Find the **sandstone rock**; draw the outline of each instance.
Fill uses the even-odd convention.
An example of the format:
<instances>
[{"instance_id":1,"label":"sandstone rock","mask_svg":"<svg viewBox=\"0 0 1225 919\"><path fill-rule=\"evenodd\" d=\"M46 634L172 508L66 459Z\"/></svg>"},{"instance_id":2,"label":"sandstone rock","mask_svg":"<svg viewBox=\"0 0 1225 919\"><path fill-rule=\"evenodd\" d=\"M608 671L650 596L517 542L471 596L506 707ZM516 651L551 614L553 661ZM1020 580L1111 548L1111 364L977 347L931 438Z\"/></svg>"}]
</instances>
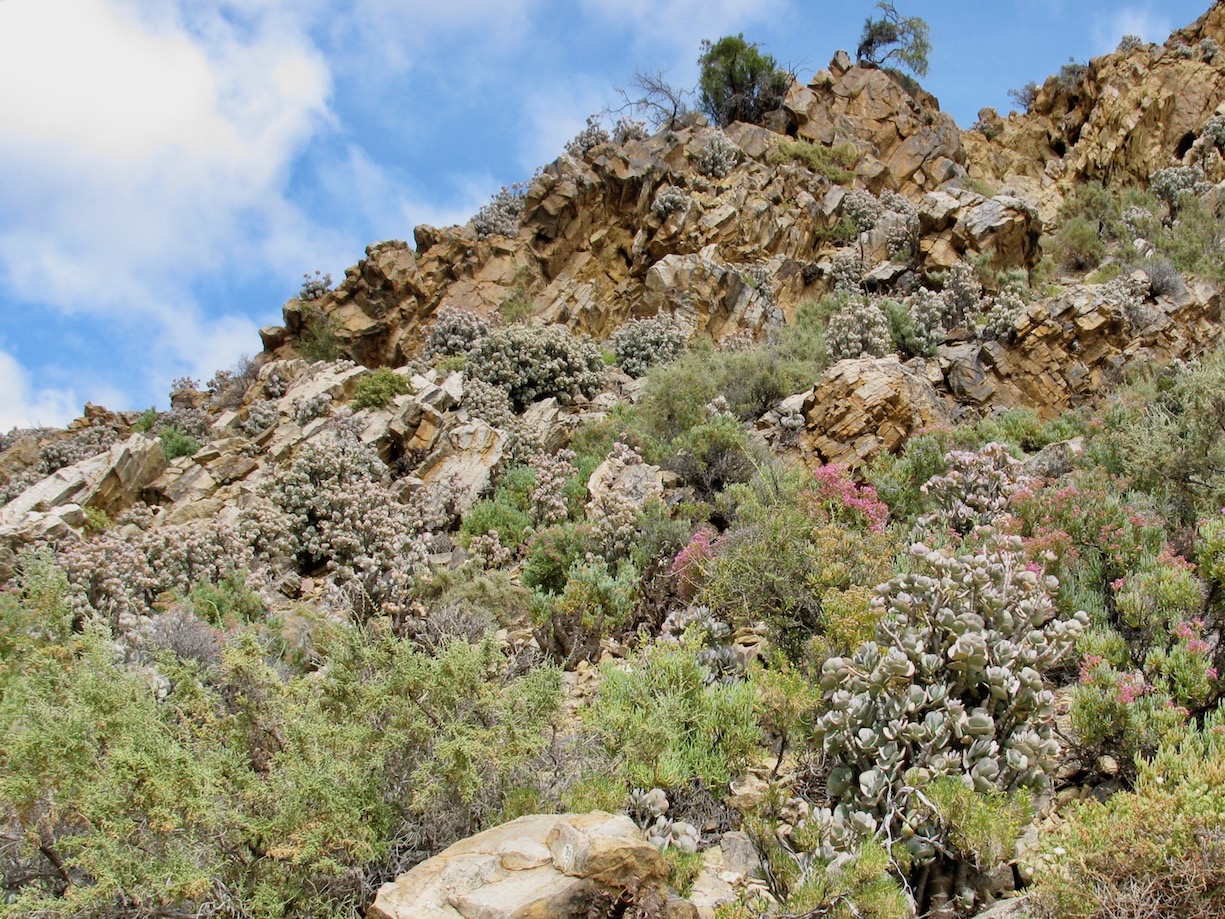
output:
<instances>
[{"instance_id":1,"label":"sandstone rock","mask_svg":"<svg viewBox=\"0 0 1225 919\"><path fill-rule=\"evenodd\" d=\"M31 513L46 513L64 505L75 504L84 507L96 507L108 513L114 513L136 500L143 488L159 476L168 463L159 439L135 433L128 440L114 445L105 452L59 470L25 491L0 509L0 525L17 526Z\"/></svg>"},{"instance_id":2,"label":"sandstone rock","mask_svg":"<svg viewBox=\"0 0 1225 919\"><path fill-rule=\"evenodd\" d=\"M1034 919L1036 914L1029 908L1025 897L1015 897L1010 899L1001 900L985 910L976 914L972 919Z\"/></svg>"},{"instance_id":3,"label":"sandstone rock","mask_svg":"<svg viewBox=\"0 0 1225 919\"><path fill-rule=\"evenodd\" d=\"M747 835L739 830L723 834L719 844L705 851L702 869L693 883L688 898L702 919L713 919L716 910L719 906L736 900L740 892L738 886L748 879L760 875L761 867L755 848Z\"/></svg>"},{"instance_id":4,"label":"sandstone rock","mask_svg":"<svg viewBox=\"0 0 1225 919\"><path fill-rule=\"evenodd\" d=\"M869 462L883 451L896 452L916 429L948 421L949 412L929 381L903 365L894 357L841 360L827 371L804 400L805 429L800 436L800 453L806 461L817 464L834 463L859 466Z\"/></svg>"},{"instance_id":5,"label":"sandstone rock","mask_svg":"<svg viewBox=\"0 0 1225 919\"><path fill-rule=\"evenodd\" d=\"M1185 60L1169 54L1153 56L1147 45L1129 53L1115 53L1090 61L1084 80L1066 86L1051 77L1041 89L1028 114L1011 113L989 137L974 130L961 135L971 173L993 183L1007 181L1037 202L1044 218L1053 217L1064 197L1085 180L1109 180L1120 187L1130 184L1144 185L1151 173L1189 155L1191 142L1225 95L1225 70L1199 59ZM1194 46L1202 37L1225 43L1225 10L1216 3L1181 39ZM1225 176L1209 174L1214 182Z\"/></svg>"},{"instance_id":6,"label":"sandstone rock","mask_svg":"<svg viewBox=\"0 0 1225 919\"><path fill-rule=\"evenodd\" d=\"M736 269L718 261L715 246L708 246L696 255L668 255L651 267L647 274L643 301L647 309L654 313L678 313L683 323L692 327L696 332L717 340L728 332L746 328L756 331L780 317L771 303ZM685 315L691 310L692 319Z\"/></svg>"},{"instance_id":7,"label":"sandstone rock","mask_svg":"<svg viewBox=\"0 0 1225 919\"><path fill-rule=\"evenodd\" d=\"M506 438L501 432L482 421L472 420L447 431L441 439L441 445L416 469L416 475L429 485L452 480L456 484L461 495L456 507L458 513L465 513L489 486L493 470L503 458Z\"/></svg>"},{"instance_id":8,"label":"sandstone rock","mask_svg":"<svg viewBox=\"0 0 1225 919\"><path fill-rule=\"evenodd\" d=\"M486 831L454 845L381 888L367 915L373 919L554 919L585 917L601 893L619 897L625 890L636 890L639 897L666 890L667 865L660 853L645 840L629 817L596 812L588 814L526 816Z\"/></svg>"},{"instance_id":9,"label":"sandstone rock","mask_svg":"<svg viewBox=\"0 0 1225 919\"><path fill-rule=\"evenodd\" d=\"M963 172L959 165L965 158L958 129L951 117L939 111L934 99L924 94L914 97L882 69L855 66L836 58L828 70L818 74L806 87L795 85L784 101L799 137L825 144L852 142L866 154L859 174L872 188L901 187L910 183L929 190Z\"/></svg>"},{"instance_id":10,"label":"sandstone rock","mask_svg":"<svg viewBox=\"0 0 1225 919\"><path fill-rule=\"evenodd\" d=\"M970 208L960 216L954 229L954 237L967 249L982 253L992 253L991 265L996 268L1030 267L1036 262L1042 225L1035 210L1023 200L1009 196L997 196Z\"/></svg>"},{"instance_id":11,"label":"sandstone rock","mask_svg":"<svg viewBox=\"0 0 1225 919\"><path fill-rule=\"evenodd\" d=\"M1050 479L1057 478L1072 472L1079 457L1084 454L1084 437L1077 437L1070 440L1049 444L1025 460L1022 468L1024 475Z\"/></svg>"},{"instance_id":12,"label":"sandstone rock","mask_svg":"<svg viewBox=\"0 0 1225 919\"><path fill-rule=\"evenodd\" d=\"M342 350L367 366L399 365L418 348L427 286L419 271L413 253L403 241L388 241L367 247L366 258L347 271L345 279L336 289L309 304L295 298L283 307L286 335L293 341L308 333L311 315L321 314L337 338Z\"/></svg>"}]
</instances>

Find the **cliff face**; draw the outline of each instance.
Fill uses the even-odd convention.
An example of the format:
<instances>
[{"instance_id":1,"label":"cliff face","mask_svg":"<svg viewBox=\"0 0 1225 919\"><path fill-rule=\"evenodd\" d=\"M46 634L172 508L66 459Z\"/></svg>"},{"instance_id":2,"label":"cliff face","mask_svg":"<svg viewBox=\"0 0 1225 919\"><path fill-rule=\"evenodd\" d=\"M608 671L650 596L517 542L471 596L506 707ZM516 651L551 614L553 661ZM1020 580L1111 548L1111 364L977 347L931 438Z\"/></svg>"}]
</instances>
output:
<instances>
[{"instance_id":1,"label":"cliff face","mask_svg":"<svg viewBox=\"0 0 1225 919\"><path fill-rule=\"evenodd\" d=\"M1212 182L1225 178L1225 165L1216 146L1202 138L1205 123L1225 98L1225 58L1213 45L1225 41L1225 10L1217 6L1166 42L1114 53L1050 79L1037 91L1029 111L1002 118L986 109L976 130L960 131L931 95L910 92L885 71L854 66L843 51L805 85L793 84L782 109L769 115L765 127L735 124L726 130L736 161L716 176L701 167L713 132L698 122L644 139L592 147L579 156L565 155L544 169L527 190L517 235L480 238L470 227L417 227L414 247L392 241L373 246L337 289L308 307L296 300L285 305L285 327L264 330L266 357L286 357L316 311L327 317L348 353L368 366L399 365L416 353L423 328L446 306L492 315L510 299L521 311L602 339L627 319L667 312L681 315L696 335L715 339L744 328L758 336L770 322L792 318L798 302L830 291L833 255L852 245L877 273L867 280L876 290L902 289L959 261L987 260L996 270L1032 269L1039 258L1038 238L1068 192L1080 182L1097 179L1112 186L1145 185L1151 172L1177 163L1200 164ZM919 223L910 260L889 258L882 232L846 235L847 195L854 188L899 193L916 207ZM848 168L809 159L799 142L848 157ZM769 277L772 293L764 297L751 280L754 271ZM670 190L675 199L663 207L659 197Z\"/></svg>"},{"instance_id":2,"label":"cliff face","mask_svg":"<svg viewBox=\"0 0 1225 919\"><path fill-rule=\"evenodd\" d=\"M981 113L988 133L976 131L963 133L967 169L972 176L1017 188L1049 217L1069 190L1078 183L1094 179L1113 186L1146 185L1152 172L1182 162L1201 164L1214 182L1225 178L1219 154L1206 155L1196 145L1204 125L1225 98L1225 55L1216 50L1225 40L1225 9L1216 3L1198 22L1172 35L1164 45L1142 45L1091 60L1083 69L1072 68L1047 79L1037 92L1027 113L1013 113L1003 120L991 109Z\"/></svg>"}]
</instances>

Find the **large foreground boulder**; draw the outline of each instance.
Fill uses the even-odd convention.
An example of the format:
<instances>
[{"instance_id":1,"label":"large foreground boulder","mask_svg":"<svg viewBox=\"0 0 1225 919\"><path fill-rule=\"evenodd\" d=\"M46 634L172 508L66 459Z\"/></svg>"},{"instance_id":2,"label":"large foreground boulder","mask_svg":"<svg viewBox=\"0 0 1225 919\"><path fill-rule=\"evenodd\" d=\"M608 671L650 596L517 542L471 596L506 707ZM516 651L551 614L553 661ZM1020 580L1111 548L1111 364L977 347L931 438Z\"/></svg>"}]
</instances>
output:
<instances>
[{"instance_id":1,"label":"large foreground boulder","mask_svg":"<svg viewBox=\"0 0 1225 919\"><path fill-rule=\"evenodd\" d=\"M696 918L693 906L671 896L667 887L668 867L660 852L646 841L629 817L601 813L524 816L455 844L381 888L368 914L369 919L562 919L586 917L597 904L657 903L662 909L661 915L675 919Z\"/></svg>"}]
</instances>

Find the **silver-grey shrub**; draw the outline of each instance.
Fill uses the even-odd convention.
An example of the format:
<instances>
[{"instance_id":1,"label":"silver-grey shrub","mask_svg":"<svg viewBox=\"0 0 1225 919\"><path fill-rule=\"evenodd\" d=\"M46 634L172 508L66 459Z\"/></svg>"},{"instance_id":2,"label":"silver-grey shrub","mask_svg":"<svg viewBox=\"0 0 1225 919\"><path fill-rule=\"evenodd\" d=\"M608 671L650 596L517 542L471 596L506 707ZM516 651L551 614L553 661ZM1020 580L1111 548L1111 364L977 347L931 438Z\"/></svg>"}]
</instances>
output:
<instances>
[{"instance_id":1,"label":"silver-grey shrub","mask_svg":"<svg viewBox=\"0 0 1225 919\"><path fill-rule=\"evenodd\" d=\"M653 365L673 361L684 353L687 342L686 332L672 316L662 314L646 319L632 319L613 332L612 341L618 364L632 377L640 377Z\"/></svg>"},{"instance_id":2,"label":"silver-grey shrub","mask_svg":"<svg viewBox=\"0 0 1225 919\"><path fill-rule=\"evenodd\" d=\"M600 115L591 113L587 118L585 127L578 135L566 144L566 153L577 159L582 159L586 153L595 147L610 142L610 136L600 123Z\"/></svg>"},{"instance_id":3,"label":"silver-grey shrub","mask_svg":"<svg viewBox=\"0 0 1225 919\"><path fill-rule=\"evenodd\" d=\"M488 204L484 205L468 223L481 240L496 236L514 237L518 234L525 205L528 183L516 183L510 186L504 186L496 193Z\"/></svg>"},{"instance_id":4,"label":"silver-grey shrub","mask_svg":"<svg viewBox=\"0 0 1225 919\"><path fill-rule=\"evenodd\" d=\"M121 440L124 435L115 423L104 422L79 429L68 436L48 440L39 448L40 472L45 476L102 453Z\"/></svg>"},{"instance_id":5,"label":"silver-grey shrub","mask_svg":"<svg viewBox=\"0 0 1225 919\"><path fill-rule=\"evenodd\" d=\"M1225 149L1225 115L1214 113L1205 122L1201 129L1200 136L1206 139L1219 149Z\"/></svg>"},{"instance_id":6,"label":"silver-grey shrub","mask_svg":"<svg viewBox=\"0 0 1225 919\"><path fill-rule=\"evenodd\" d=\"M457 307L445 307L438 312L427 336L424 347L424 355L428 358L466 355L477 340L489 334L491 327L488 321L475 312Z\"/></svg>"},{"instance_id":7,"label":"silver-grey shrub","mask_svg":"<svg viewBox=\"0 0 1225 919\"><path fill-rule=\"evenodd\" d=\"M597 392L604 379L604 366L600 350L590 342L578 339L564 327L517 324L497 329L476 342L468 357L467 375L503 389L517 412L541 398L556 397L562 404L589 398Z\"/></svg>"},{"instance_id":8,"label":"silver-grey shrub","mask_svg":"<svg viewBox=\"0 0 1225 919\"><path fill-rule=\"evenodd\" d=\"M248 408L246 417L239 423L240 430L249 437L254 437L260 434L278 422L279 418L279 412L275 402L267 399L254 401Z\"/></svg>"},{"instance_id":9,"label":"silver-grey shrub","mask_svg":"<svg viewBox=\"0 0 1225 919\"><path fill-rule=\"evenodd\" d=\"M914 330L913 346L916 353L928 357L933 356L945 338L944 318L947 311L942 294L926 288L919 288L905 302Z\"/></svg>"},{"instance_id":10,"label":"silver-grey shrub","mask_svg":"<svg viewBox=\"0 0 1225 919\"><path fill-rule=\"evenodd\" d=\"M1202 169L1196 166L1176 166L1155 171L1150 177L1149 191L1168 205L1171 214L1176 216L1184 198L1202 195L1211 188Z\"/></svg>"},{"instance_id":11,"label":"silver-grey shrub","mask_svg":"<svg viewBox=\"0 0 1225 919\"><path fill-rule=\"evenodd\" d=\"M110 529L87 541L64 541L56 547L57 561L68 577L68 604L81 619L102 618L118 628L125 617L149 615L158 597L168 592L185 596L199 580L218 581L251 567L255 559L239 530L218 521L208 520L173 526L155 527L135 535L126 535Z\"/></svg>"},{"instance_id":12,"label":"silver-grey shrub","mask_svg":"<svg viewBox=\"0 0 1225 919\"><path fill-rule=\"evenodd\" d=\"M647 131L646 122L626 116L621 116L614 125L612 136L613 142L619 145L623 145L628 142L646 140L649 136Z\"/></svg>"},{"instance_id":13,"label":"silver-grey shrub","mask_svg":"<svg viewBox=\"0 0 1225 919\"><path fill-rule=\"evenodd\" d=\"M863 189L856 189L847 193L842 200L842 212L844 216L849 217L860 233L868 231L874 227L884 213L885 209L880 200L873 194Z\"/></svg>"},{"instance_id":14,"label":"silver-grey shrub","mask_svg":"<svg viewBox=\"0 0 1225 919\"><path fill-rule=\"evenodd\" d=\"M874 606L881 614L875 640L864 643L852 657L832 657L823 664L820 682L827 708L817 721L815 736L831 766L826 785L833 807L813 813L811 823L830 851L850 849L858 839L873 837L905 845L920 866L933 861L939 852L956 863L961 854L948 824L934 817L923 793L932 783L946 776L958 780L977 795L1046 790L1059 748L1054 732L1055 698L1042 676L1068 656L1090 622L1084 611L1062 618L1052 599L1058 583L1028 568L1020 538L987 533L959 554L916 543L909 552L909 571L878 587Z\"/></svg>"},{"instance_id":15,"label":"silver-grey shrub","mask_svg":"<svg viewBox=\"0 0 1225 919\"><path fill-rule=\"evenodd\" d=\"M332 287L332 279L330 273L322 273L316 270L313 277L305 272L299 293L299 299L309 302L322 298Z\"/></svg>"},{"instance_id":16,"label":"silver-grey shrub","mask_svg":"<svg viewBox=\"0 0 1225 919\"><path fill-rule=\"evenodd\" d=\"M264 559L275 564L289 563L299 572L306 575L322 568L334 586L358 585L374 607L398 602L405 594L425 553L413 524L420 515L400 503L386 485L387 469L374 449L344 431L329 431L325 436L300 446L289 464L277 470L261 489L260 499L244 510L240 525L248 543Z\"/></svg>"},{"instance_id":17,"label":"silver-grey shrub","mask_svg":"<svg viewBox=\"0 0 1225 919\"><path fill-rule=\"evenodd\" d=\"M728 139L721 130L711 128L704 133L704 143L692 157L694 168L702 175L717 179L725 178L735 166L739 158L740 149Z\"/></svg>"},{"instance_id":18,"label":"silver-grey shrub","mask_svg":"<svg viewBox=\"0 0 1225 919\"><path fill-rule=\"evenodd\" d=\"M920 221L917 209L906 197L887 189L879 198L885 214L894 217L889 228L886 243L891 258L914 253L917 247L920 231Z\"/></svg>"},{"instance_id":19,"label":"silver-grey shrub","mask_svg":"<svg viewBox=\"0 0 1225 919\"><path fill-rule=\"evenodd\" d=\"M863 286L863 277L866 271L864 261L856 247L847 247L836 252L832 259L830 273L833 284L833 288L836 293L855 293L861 291Z\"/></svg>"},{"instance_id":20,"label":"silver-grey shrub","mask_svg":"<svg viewBox=\"0 0 1225 919\"><path fill-rule=\"evenodd\" d=\"M860 295L844 297L829 319L826 336L832 353L836 359L857 358L865 355L882 356L892 351L892 343L887 318L879 305L868 297Z\"/></svg>"},{"instance_id":21,"label":"silver-grey shrub","mask_svg":"<svg viewBox=\"0 0 1225 919\"><path fill-rule=\"evenodd\" d=\"M991 304L984 314L983 337L990 339L1004 339L1009 336L1024 312L1026 303L1016 291L1002 291L992 299Z\"/></svg>"},{"instance_id":22,"label":"silver-grey shrub","mask_svg":"<svg viewBox=\"0 0 1225 919\"><path fill-rule=\"evenodd\" d=\"M661 189L656 195L651 206L652 213L662 219L677 211L687 208L693 199L681 188L673 184L670 184Z\"/></svg>"},{"instance_id":23,"label":"silver-grey shrub","mask_svg":"<svg viewBox=\"0 0 1225 919\"><path fill-rule=\"evenodd\" d=\"M946 329L953 329L967 325L980 311L982 304L982 286L972 267L963 262L958 262L948 270L944 283L944 299L946 310L945 323Z\"/></svg>"},{"instance_id":24,"label":"silver-grey shrub","mask_svg":"<svg viewBox=\"0 0 1225 919\"><path fill-rule=\"evenodd\" d=\"M944 530L951 529L962 534L970 533L976 527L990 525L1007 509L1010 497L1022 486L1021 463L1009 454L1006 445L992 442L977 450L955 450L944 454L945 472L928 480L920 489L933 508L933 513L920 519L920 527Z\"/></svg>"}]
</instances>

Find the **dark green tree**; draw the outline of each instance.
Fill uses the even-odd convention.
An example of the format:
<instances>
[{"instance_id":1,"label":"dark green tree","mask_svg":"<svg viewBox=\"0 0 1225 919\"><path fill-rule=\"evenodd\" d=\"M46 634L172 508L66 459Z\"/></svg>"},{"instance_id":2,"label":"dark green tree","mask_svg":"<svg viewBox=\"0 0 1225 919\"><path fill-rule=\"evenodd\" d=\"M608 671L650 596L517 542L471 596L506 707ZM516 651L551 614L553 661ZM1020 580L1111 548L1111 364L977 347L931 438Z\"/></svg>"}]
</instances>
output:
<instances>
[{"instance_id":1,"label":"dark green tree","mask_svg":"<svg viewBox=\"0 0 1225 919\"><path fill-rule=\"evenodd\" d=\"M761 52L756 44L748 42L741 35L725 36L713 43L707 39L702 42L702 52L698 62L701 68L699 83L699 108L717 124L723 127L736 121L760 124L766 113L780 107L791 78L787 72L779 67L773 56Z\"/></svg>"},{"instance_id":2,"label":"dark green tree","mask_svg":"<svg viewBox=\"0 0 1225 919\"><path fill-rule=\"evenodd\" d=\"M901 17L890 0L882 0L876 4L880 14L879 18L870 17L866 20L857 53L860 62L883 67L889 62L893 62L920 77L926 76L928 69L928 55L930 51L929 26L921 17Z\"/></svg>"}]
</instances>

